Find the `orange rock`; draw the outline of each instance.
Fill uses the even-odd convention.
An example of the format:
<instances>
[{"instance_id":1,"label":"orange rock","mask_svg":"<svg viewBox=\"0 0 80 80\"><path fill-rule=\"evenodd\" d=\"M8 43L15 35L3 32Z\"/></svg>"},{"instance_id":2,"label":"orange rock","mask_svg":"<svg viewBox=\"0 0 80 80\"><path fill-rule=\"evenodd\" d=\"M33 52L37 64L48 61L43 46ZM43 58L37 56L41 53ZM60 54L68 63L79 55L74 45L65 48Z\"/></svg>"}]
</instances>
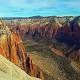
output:
<instances>
[{"instance_id":1,"label":"orange rock","mask_svg":"<svg viewBox=\"0 0 80 80\"><path fill-rule=\"evenodd\" d=\"M2 36L0 40L0 54L15 64L26 71L27 73L31 75L31 74L36 77L40 77L39 78L41 77L40 74L41 71L34 65L33 65L31 57L27 57L27 54L22 41L19 35L15 33L11 33L10 35L5 35L7 34L3 35Z\"/></svg>"},{"instance_id":2,"label":"orange rock","mask_svg":"<svg viewBox=\"0 0 80 80\"><path fill-rule=\"evenodd\" d=\"M5 34L1 36L0 43L0 54L7 58L8 59L15 64L19 66L22 66L22 68L26 69L26 67L24 67L26 62L27 55L24 47L21 39L20 36L14 33L12 33L9 35Z\"/></svg>"}]
</instances>

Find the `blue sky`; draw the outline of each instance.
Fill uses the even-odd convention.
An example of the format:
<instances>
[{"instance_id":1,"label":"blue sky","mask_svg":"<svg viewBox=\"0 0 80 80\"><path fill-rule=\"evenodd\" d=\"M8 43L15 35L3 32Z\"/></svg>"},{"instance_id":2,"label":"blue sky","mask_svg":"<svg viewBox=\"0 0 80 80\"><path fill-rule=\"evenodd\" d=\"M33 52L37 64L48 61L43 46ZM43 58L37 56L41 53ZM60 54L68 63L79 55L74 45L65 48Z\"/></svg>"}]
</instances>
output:
<instances>
[{"instance_id":1,"label":"blue sky","mask_svg":"<svg viewBox=\"0 0 80 80\"><path fill-rule=\"evenodd\" d=\"M0 0L0 17L23 17L34 16L38 15L43 16L72 16L70 15L75 16L76 16L80 15L80 0Z\"/></svg>"}]
</instances>

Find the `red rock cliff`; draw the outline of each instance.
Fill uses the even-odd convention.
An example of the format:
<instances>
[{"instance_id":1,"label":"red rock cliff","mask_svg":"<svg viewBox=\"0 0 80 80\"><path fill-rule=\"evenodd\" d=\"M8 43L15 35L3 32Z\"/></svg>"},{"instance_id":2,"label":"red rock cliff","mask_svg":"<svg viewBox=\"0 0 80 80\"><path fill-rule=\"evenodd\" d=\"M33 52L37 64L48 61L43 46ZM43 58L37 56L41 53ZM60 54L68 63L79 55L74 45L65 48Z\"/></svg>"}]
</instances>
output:
<instances>
[{"instance_id":1,"label":"red rock cliff","mask_svg":"<svg viewBox=\"0 0 80 80\"><path fill-rule=\"evenodd\" d=\"M30 57L28 57L26 52L22 41L19 35L13 32L9 33L11 34L4 34L6 33L2 34L1 33L0 40L0 54L15 64L27 72L27 73L31 75L31 74L35 76L36 77L41 78L40 72L41 72L38 68L33 65L32 60ZM40 73L37 73L38 71ZM34 70L34 74L33 72ZM36 71L37 69L37 72ZM38 75L40 76L37 76Z\"/></svg>"}]
</instances>

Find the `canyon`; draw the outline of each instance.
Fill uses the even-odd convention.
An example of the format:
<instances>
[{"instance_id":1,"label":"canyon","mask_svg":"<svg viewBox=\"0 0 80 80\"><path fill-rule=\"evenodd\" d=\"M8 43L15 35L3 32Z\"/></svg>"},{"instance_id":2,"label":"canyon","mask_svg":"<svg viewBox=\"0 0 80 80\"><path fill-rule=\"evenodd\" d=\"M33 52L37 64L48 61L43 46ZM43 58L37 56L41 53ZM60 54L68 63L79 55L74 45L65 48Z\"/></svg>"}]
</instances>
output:
<instances>
[{"instance_id":1,"label":"canyon","mask_svg":"<svg viewBox=\"0 0 80 80\"><path fill-rule=\"evenodd\" d=\"M18 18L10 19L3 19L2 22L0 25L0 54L22 69L23 70L28 74L31 76L33 76L39 78L43 80L79 80L80 78L80 57L80 34L79 36L80 30L80 17L67 16L61 17L52 16L50 17L40 17L22 18L16 19ZM5 22L4 25L2 23ZM74 73L74 77L73 75Z\"/></svg>"},{"instance_id":2,"label":"canyon","mask_svg":"<svg viewBox=\"0 0 80 80\"><path fill-rule=\"evenodd\" d=\"M50 41L51 45L53 41L54 44L54 40L54 39L58 40L56 41L63 44L60 45L64 44L63 47L64 50L64 45L68 45L68 47L66 49L68 48L67 52L65 51L63 52L65 56L70 57L68 56L73 55L74 59L75 57L75 52L74 54L75 50L77 53L76 55L78 58L77 57L78 61L77 59L78 62L80 59L80 57L78 56L77 55L79 55L80 40L80 34L79 36L80 30L80 19L79 15L78 17L69 16L71 17L66 16L68 17L46 17L36 18L35 20L35 18L17 21L19 22L15 24L14 23L13 21L14 26L13 24L13 30L17 32L16 33L22 36L24 38L22 38L23 40L26 36L27 37L31 39L39 41L42 40L47 41L49 43ZM69 48L73 48L72 50ZM57 44L56 42L55 44ZM54 45L53 43L53 47Z\"/></svg>"}]
</instances>

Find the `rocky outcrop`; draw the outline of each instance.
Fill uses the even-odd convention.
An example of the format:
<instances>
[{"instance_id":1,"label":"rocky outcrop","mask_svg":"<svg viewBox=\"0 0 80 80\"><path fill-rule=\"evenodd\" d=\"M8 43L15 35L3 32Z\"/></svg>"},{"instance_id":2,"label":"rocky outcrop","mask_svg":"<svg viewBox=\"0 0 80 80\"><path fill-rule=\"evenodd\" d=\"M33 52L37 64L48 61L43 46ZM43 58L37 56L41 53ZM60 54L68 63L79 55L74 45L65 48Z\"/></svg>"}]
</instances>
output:
<instances>
[{"instance_id":1,"label":"rocky outcrop","mask_svg":"<svg viewBox=\"0 0 80 80\"><path fill-rule=\"evenodd\" d=\"M14 31L15 31L21 35L23 36L27 35L29 37L34 39L34 38L38 39L37 38L41 39L39 38L44 38L51 39L55 37L61 30L62 33L62 31L66 32L64 31L69 32L70 32L71 28L70 27L71 23L70 25L70 21L74 20L74 17L70 16L72 17L52 17L37 19L30 19L23 21L25 20L20 21L20 24L16 25L15 29L14 27ZM24 23L26 24L21 24L21 22Z\"/></svg>"},{"instance_id":2,"label":"rocky outcrop","mask_svg":"<svg viewBox=\"0 0 80 80\"><path fill-rule=\"evenodd\" d=\"M67 21L63 27L59 29L56 37L56 39L58 39L58 41L63 42L69 45L70 47L69 50L67 50L66 55L67 55L67 57L70 57L71 59L74 59L75 61L79 61L80 58L80 55L79 55L79 49L80 49L80 35L79 34L80 34L80 17L77 17L74 19L70 21ZM75 45L76 45L76 46ZM75 47L74 47L75 46Z\"/></svg>"},{"instance_id":3,"label":"rocky outcrop","mask_svg":"<svg viewBox=\"0 0 80 80\"><path fill-rule=\"evenodd\" d=\"M59 29L57 35L58 38L66 39L66 40L62 40L67 42L68 41L68 43L72 43L72 46L73 44L80 44L80 35L79 34L80 33L80 25L79 24L80 23L80 17L77 17L71 21L70 21L69 20L63 25L63 27ZM63 38L62 37L63 37ZM67 40L67 41L66 40Z\"/></svg>"},{"instance_id":4,"label":"rocky outcrop","mask_svg":"<svg viewBox=\"0 0 80 80\"><path fill-rule=\"evenodd\" d=\"M18 37L15 33L11 33L10 36L6 36L8 35L6 34L1 35L1 40L0 38L1 41L0 42L1 54L12 62L19 66L21 66L22 69L26 69L26 66L25 66L27 54L26 55L25 50L23 46L22 41L19 36Z\"/></svg>"},{"instance_id":5,"label":"rocky outcrop","mask_svg":"<svg viewBox=\"0 0 80 80\"><path fill-rule=\"evenodd\" d=\"M40 74L41 71L36 67L35 68L35 65L33 65L32 60L30 57L28 57L25 49L22 41L20 35L16 33L9 30L10 31L5 31L7 30L5 26L3 31L3 28L1 27L3 32L5 33L1 33L0 38L0 54L9 60L13 63L15 64L22 69L27 73L36 77L41 78L42 76ZM34 69L36 68L36 70ZM37 72L35 71L37 70ZM34 74L33 72L34 70ZM37 76L38 75L40 76Z\"/></svg>"},{"instance_id":6,"label":"rocky outcrop","mask_svg":"<svg viewBox=\"0 0 80 80\"><path fill-rule=\"evenodd\" d=\"M15 27L14 30L15 31L21 35L23 36L27 36L33 39L37 38L35 39L39 38L37 39L42 38L44 39L45 38L49 39L55 37L55 35L56 35L59 28L62 27L62 23L60 23L58 19L54 17L55 18L51 18L49 21L47 18L47 20L43 18L43 19L38 20L38 21L34 19L35 20L30 21L32 24L21 24L23 25L20 24ZM33 22L34 23L32 23L32 22Z\"/></svg>"},{"instance_id":7,"label":"rocky outcrop","mask_svg":"<svg viewBox=\"0 0 80 80\"><path fill-rule=\"evenodd\" d=\"M27 73L31 75L35 75L34 76L43 80L45 80L44 77L42 70L35 65L37 64L33 64L32 58L31 55L27 58L26 62L27 72Z\"/></svg>"},{"instance_id":8,"label":"rocky outcrop","mask_svg":"<svg viewBox=\"0 0 80 80\"><path fill-rule=\"evenodd\" d=\"M7 59L0 55L0 78L1 80L42 80L38 78L32 77L27 74L22 70L18 67L9 61ZM1 53L0 53L1 54Z\"/></svg>"}]
</instances>

